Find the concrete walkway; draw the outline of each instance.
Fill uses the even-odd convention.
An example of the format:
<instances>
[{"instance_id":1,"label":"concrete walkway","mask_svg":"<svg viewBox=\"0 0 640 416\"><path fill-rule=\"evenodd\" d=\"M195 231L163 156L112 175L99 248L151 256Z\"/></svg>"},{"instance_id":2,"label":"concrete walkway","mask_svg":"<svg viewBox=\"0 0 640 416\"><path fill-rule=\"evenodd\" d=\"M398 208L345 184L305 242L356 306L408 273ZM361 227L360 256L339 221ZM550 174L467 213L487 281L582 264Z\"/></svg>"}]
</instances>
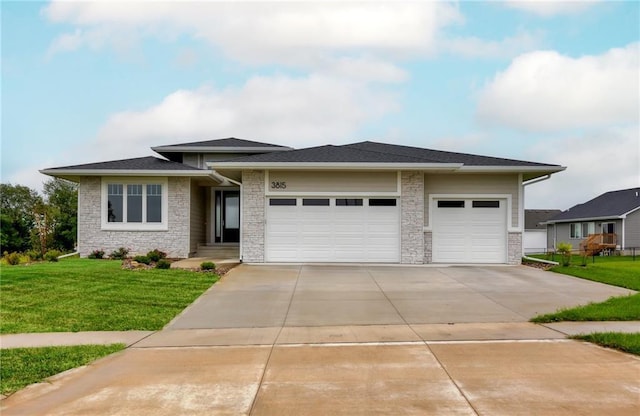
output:
<instances>
[{"instance_id":1,"label":"concrete walkway","mask_svg":"<svg viewBox=\"0 0 640 416\"><path fill-rule=\"evenodd\" d=\"M161 331L3 335L0 340L1 347L125 342L130 347L79 369L71 370L15 393L0 403L1 415L100 415L105 414L170 415L178 414L281 415L425 414L496 415L530 414L635 415L640 413L640 358L582 342L564 339L566 334L607 330L639 332L640 322L557 323L538 325L526 322L531 316L632 291L521 267L435 268L388 267L240 266L229 273Z\"/></svg>"}]
</instances>

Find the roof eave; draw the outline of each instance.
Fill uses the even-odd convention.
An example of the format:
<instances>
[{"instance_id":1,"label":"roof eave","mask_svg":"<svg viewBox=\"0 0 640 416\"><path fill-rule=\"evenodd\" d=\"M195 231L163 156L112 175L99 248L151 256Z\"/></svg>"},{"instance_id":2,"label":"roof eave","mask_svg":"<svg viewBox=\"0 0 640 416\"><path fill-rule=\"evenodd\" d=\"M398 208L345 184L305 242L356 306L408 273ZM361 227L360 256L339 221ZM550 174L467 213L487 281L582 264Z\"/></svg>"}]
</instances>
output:
<instances>
[{"instance_id":1,"label":"roof eave","mask_svg":"<svg viewBox=\"0 0 640 416\"><path fill-rule=\"evenodd\" d=\"M266 147L255 146L249 147L227 146L226 147L206 146L159 146L157 147L151 147L152 150L158 153L235 153L263 153L293 150L289 147L282 146L272 147L274 146Z\"/></svg>"},{"instance_id":2,"label":"roof eave","mask_svg":"<svg viewBox=\"0 0 640 416\"><path fill-rule=\"evenodd\" d=\"M589 217L579 217L571 218L556 220L550 220L543 223L544 224L549 224L566 223L580 221L596 221L617 219L621 219L624 217L621 215L607 215L609 216Z\"/></svg>"},{"instance_id":3,"label":"roof eave","mask_svg":"<svg viewBox=\"0 0 640 416\"><path fill-rule=\"evenodd\" d=\"M463 165L459 163L371 163L345 162L271 162L245 163L229 161L230 162L207 162L207 166L211 168L232 169L267 169L290 170L380 170L421 170L454 171L459 169Z\"/></svg>"},{"instance_id":4,"label":"roof eave","mask_svg":"<svg viewBox=\"0 0 640 416\"><path fill-rule=\"evenodd\" d=\"M95 176L169 176L192 177L207 177L212 176L210 170L169 170L115 169L44 169L39 171L41 173L50 176L63 178L68 177Z\"/></svg>"}]
</instances>

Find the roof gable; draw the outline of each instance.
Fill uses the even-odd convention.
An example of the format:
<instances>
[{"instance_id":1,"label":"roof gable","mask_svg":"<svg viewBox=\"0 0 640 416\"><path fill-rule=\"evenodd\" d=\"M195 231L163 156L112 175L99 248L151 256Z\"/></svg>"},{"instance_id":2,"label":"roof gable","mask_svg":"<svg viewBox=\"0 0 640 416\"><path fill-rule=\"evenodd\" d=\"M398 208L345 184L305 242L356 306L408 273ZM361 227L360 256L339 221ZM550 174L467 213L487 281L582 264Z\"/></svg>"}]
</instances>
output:
<instances>
[{"instance_id":1,"label":"roof gable","mask_svg":"<svg viewBox=\"0 0 640 416\"><path fill-rule=\"evenodd\" d=\"M573 220L600 218L614 218L619 217L635 209L640 208L640 188L631 188L626 190L611 191L603 194L585 203L576 205L552 218L549 222L561 222Z\"/></svg>"}]
</instances>

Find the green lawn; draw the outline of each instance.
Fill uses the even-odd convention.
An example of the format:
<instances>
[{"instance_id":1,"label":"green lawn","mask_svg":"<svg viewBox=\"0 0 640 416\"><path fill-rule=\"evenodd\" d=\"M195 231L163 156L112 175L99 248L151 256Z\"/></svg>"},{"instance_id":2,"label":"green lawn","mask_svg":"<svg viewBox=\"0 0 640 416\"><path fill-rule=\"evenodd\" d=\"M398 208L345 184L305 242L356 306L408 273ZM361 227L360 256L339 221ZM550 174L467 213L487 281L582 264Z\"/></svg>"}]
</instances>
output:
<instances>
[{"instance_id":1,"label":"green lawn","mask_svg":"<svg viewBox=\"0 0 640 416\"><path fill-rule=\"evenodd\" d=\"M87 364L97 359L126 348L124 344L114 344L112 345L92 345L36 348L20 348L0 350L0 392L5 395L12 393L30 384L35 383L61 372Z\"/></svg>"},{"instance_id":2,"label":"green lawn","mask_svg":"<svg viewBox=\"0 0 640 416\"><path fill-rule=\"evenodd\" d=\"M0 333L121 330L159 330L208 288L219 279L215 274L177 270L121 270L121 261L79 259L73 258L54 263L45 262L28 265L4 266L0 267L0 289L1 293L0 312Z\"/></svg>"},{"instance_id":3,"label":"green lawn","mask_svg":"<svg viewBox=\"0 0 640 416\"><path fill-rule=\"evenodd\" d=\"M583 258L573 255L572 265L567 267L557 266L549 269L554 272L635 290L640 292L640 256L634 260L630 257L610 256L596 257L594 262L592 258L582 267ZM640 321L640 294L610 298L603 302L590 304L573 308L564 309L555 313L542 315L532 318L532 322L541 323L565 321ZM573 337L634 354L640 355L640 332L631 334L619 333L597 333ZM546 258L546 256L535 256L541 258Z\"/></svg>"},{"instance_id":4,"label":"green lawn","mask_svg":"<svg viewBox=\"0 0 640 416\"><path fill-rule=\"evenodd\" d=\"M572 336L571 338L578 339L598 344L605 347L617 349L626 352L637 355L640 355L640 333L621 333L610 332L606 333L596 333L585 335Z\"/></svg>"}]
</instances>

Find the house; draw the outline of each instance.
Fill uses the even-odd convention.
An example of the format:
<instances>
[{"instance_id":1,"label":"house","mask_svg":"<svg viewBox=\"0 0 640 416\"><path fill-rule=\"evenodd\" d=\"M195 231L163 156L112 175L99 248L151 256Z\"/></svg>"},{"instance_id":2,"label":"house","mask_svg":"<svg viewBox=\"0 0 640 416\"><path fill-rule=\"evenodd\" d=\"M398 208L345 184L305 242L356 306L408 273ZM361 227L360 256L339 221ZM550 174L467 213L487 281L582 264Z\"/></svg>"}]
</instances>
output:
<instances>
[{"instance_id":1,"label":"house","mask_svg":"<svg viewBox=\"0 0 640 416\"><path fill-rule=\"evenodd\" d=\"M549 210L531 209L527 209L525 212L525 226L523 242L523 249L525 254L542 253L547 252L547 228L545 224L547 220L561 213L561 210L553 209Z\"/></svg>"},{"instance_id":2,"label":"house","mask_svg":"<svg viewBox=\"0 0 640 416\"><path fill-rule=\"evenodd\" d=\"M594 243L612 247L604 247L622 250L627 250L640 247L640 188L632 188L622 190L607 192L587 202L575 206L561 213L547 221L547 246L554 249L559 242L569 242L576 250L589 236L593 236Z\"/></svg>"},{"instance_id":3,"label":"house","mask_svg":"<svg viewBox=\"0 0 640 416\"><path fill-rule=\"evenodd\" d=\"M42 173L79 182L78 249L83 257L97 249L109 251L122 246L130 248L133 254L159 248L173 257L188 257L209 246L237 246L242 261L249 263L276 262L371 262L412 264L435 263L499 263L518 264L521 258L524 223L524 189L527 184L544 179L565 168L554 165L372 142L362 142L338 146L329 145L299 149L233 138L152 147L154 151L167 158L147 157L45 169Z\"/></svg>"}]
</instances>

